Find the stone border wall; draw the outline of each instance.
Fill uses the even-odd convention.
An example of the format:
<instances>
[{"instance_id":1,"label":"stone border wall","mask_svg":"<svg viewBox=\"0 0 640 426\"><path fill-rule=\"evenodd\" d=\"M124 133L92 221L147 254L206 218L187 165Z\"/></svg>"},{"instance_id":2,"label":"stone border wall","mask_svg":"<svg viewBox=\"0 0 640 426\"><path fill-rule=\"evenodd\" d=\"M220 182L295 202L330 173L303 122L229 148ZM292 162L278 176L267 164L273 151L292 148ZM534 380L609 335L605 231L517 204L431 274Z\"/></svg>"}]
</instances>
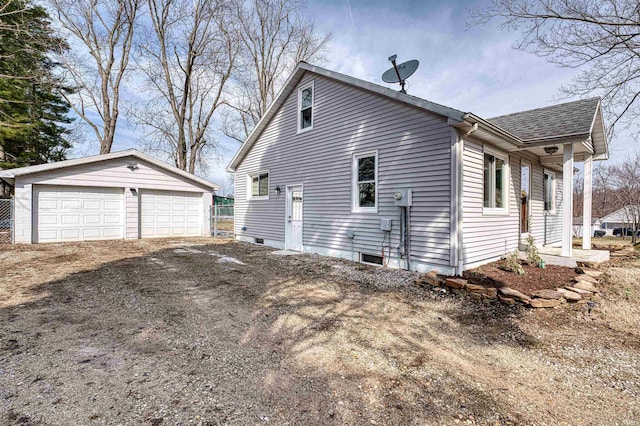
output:
<instances>
[{"instance_id":1,"label":"stone border wall","mask_svg":"<svg viewBox=\"0 0 640 426\"><path fill-rule=\"evenodd\" d=\"M583 304L600 300L599 291L596 286L602 273L592 268L579 267L575 269L577 274L573 281L573 285L552 289L534 291L531 297L507 286L499 288L482 286L470 283L466 280L458 277L447 277L439 275L434 271L423 275L415 281L417 285L428 286L435 289L446 288L456 294L466 294L470 297L477 300L498 301L508 305L520 304L530 308L553 308L566 303Z\"/></svg>"}]
</instances>

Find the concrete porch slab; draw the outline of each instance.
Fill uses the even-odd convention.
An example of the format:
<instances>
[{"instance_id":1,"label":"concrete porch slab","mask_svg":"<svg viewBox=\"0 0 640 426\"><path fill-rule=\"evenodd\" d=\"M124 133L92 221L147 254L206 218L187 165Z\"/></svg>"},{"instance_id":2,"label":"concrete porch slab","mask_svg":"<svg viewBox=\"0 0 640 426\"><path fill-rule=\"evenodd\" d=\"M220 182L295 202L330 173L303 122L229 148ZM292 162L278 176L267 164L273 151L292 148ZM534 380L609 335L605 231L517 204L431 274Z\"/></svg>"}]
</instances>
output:
<instances>
[{"instance_id":1,"label":"concrete porch slab","mask_svg":"<svg viewBox=\"0 0 640 426\"><path fill-rule=\"evenodd\" d=\"M576 267L578 262L600 263L605 262L610 260L610 252L607 250L586 250L574 248L572 257L561 257L561 247L544 247L539 249L540 257L545 261L547 265L554 265L568 267Z\"/></svg>"}]
</instances>

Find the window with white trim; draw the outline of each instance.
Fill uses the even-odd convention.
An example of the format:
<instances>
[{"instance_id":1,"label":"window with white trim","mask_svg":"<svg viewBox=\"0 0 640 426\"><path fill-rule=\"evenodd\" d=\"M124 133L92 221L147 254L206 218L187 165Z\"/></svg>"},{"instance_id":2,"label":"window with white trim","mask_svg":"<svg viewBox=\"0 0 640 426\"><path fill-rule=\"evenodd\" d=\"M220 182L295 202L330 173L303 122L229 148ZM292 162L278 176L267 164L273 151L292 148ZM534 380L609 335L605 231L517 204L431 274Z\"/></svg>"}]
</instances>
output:
<instances>
[{"instance_id":1,"label":"window with white trim","mask_svg":"<svg viewBox=\"0 0 640 426\"><path fill-rule=\"evenodd\" d=\"M483 202L484 212L489 213L494 212L498 213L507 211L508 201L508 160L506 155L502 155L489 151L484 151L484 158L483 193Z\"/></svg>"},{"instance_id":2,"label":"window with white trim","mask_svg":"<svg viewBox=\"0 0 640 426\"><path fill-rule=\"evenodd\" d=\"M372 152L368 153L353 155L353 210L356 212L377 212L377 152Z\"/></svg>"},{"instance_id":3,"label":"window with white trim","mask_svg":"<svg viewBox=\"0 0 640 426\"><path fill-rule=\"evenodd\" d=\"M544 211L548 213L555 213L556 207L556 177L555 173L545 170L543 176L544 176L543 185Z\"/></svg>"},{"instance_id":4,"label":"window with white trim","mask_svg":"<svg viewBox=\"0 0 640 426\"><path fill-rule=\"evenodd\" d=\"M248 175L249 192L249 198L268 198L269 192L269 172L261 172L257 173Z\"/></svg>"},{"instance_id":5,"label":"window with white trim","mask_svg":"<svg viewBox=\"0 0 640 426\"><path fill-rule=\"evenodd\" d=\"M298 130L299 132L311 130L313 127L313 117L314 95L314 85L312 80L312 82L302 87L298 91Z\"/></svg>"}]
</instances>

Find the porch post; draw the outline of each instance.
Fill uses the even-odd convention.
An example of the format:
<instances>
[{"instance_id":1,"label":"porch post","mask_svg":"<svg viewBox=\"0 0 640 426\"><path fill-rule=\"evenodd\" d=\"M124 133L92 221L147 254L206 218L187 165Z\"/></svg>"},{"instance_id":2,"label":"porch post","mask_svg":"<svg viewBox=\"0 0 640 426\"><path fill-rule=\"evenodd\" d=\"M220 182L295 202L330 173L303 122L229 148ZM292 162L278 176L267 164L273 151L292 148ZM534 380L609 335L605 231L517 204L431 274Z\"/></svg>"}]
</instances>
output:
<instances>
[{"instance_id":1,"label":"porch post","mask_svg":"<svg viewBox=\"0 0 640 426\"><path fill-rule=\"evenodd\" d=\"M591 228L592 220L592 170L593 162L592 155L585 156L584 165L584 169L583 214L583 232L582 249L587 250L591 250L591 240L593 233L593 229Z\"/></svg>"},{"instance_id":2,"label":"porch post","mask_svg":"<svg viewBox=\"0 0 640 426\"><path fill-rule=\"evenodd\" d=\"M573 171L574 167L573 154L573 144L563 144L563 186L562 241L561 255L564 257L572 257L572 230L573 208Z\"/></svg>"}]
</instances>

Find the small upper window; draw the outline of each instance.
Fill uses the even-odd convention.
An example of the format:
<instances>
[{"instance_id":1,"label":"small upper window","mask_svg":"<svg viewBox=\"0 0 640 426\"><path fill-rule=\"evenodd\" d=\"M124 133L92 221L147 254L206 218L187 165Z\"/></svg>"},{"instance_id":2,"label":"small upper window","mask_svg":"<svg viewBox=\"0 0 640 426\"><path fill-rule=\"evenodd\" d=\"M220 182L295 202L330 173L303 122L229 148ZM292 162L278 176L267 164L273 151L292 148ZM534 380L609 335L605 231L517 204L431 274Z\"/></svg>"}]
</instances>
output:
<instances>
[{"instance_id":1,"label":"small upper window","mask_svg":"<svg viewBox=\"0 0 640 426\"><path fill-rule=\"evenodd\" d=\"M314 93L314 87L312 83L299 89L299 96L298 102L299 108L299 131L309 130L313 128L313 115Z\"/></svg>"},{"instance_id":2,"label":"small upper window","mask_svg":"<svg viewBox=\"0 0 640 426\"><path fill-rule=\"evenodd\" d=\"M251 181L251 197L267 197L269 189L269 173L261 173L254 175L250 176Z\"/></svg>"},{"instance_id":3,"label":"small upper window","mask_svg":"<svg viewBox=\"0 0 640 426\"><path fill-rule=\"evenodd\" d=\"M377 210L377 153L371 153L354 156L353 169L353 178L354 186L353 190L354 198L353 202L355 211L365 212Z\"/></svg>"},{"instance_id":4,"label":"small upper window","mask_svg":"<svg viewBox=\"0 0 640 426\"><path fill-rule=\"evenodd\" d=\"M507 166L506 157L502 157L489 153L484 153L484 173L483 196L483 205L485 209L505 210L507 206L508 195L507 174Z\"/></svg>"},{"instance_id":5,"label":"small upper window","mask_svg":"<svg viewBox=\"0 0 640 426\"><path fill-rule=\"evenodd\" d=\"M544 170L544 175L543 185L544 205L544 211L551 213L555 212L556 196L556 181L555 174L549 171Z\"/></svg>"}]
</instances>

